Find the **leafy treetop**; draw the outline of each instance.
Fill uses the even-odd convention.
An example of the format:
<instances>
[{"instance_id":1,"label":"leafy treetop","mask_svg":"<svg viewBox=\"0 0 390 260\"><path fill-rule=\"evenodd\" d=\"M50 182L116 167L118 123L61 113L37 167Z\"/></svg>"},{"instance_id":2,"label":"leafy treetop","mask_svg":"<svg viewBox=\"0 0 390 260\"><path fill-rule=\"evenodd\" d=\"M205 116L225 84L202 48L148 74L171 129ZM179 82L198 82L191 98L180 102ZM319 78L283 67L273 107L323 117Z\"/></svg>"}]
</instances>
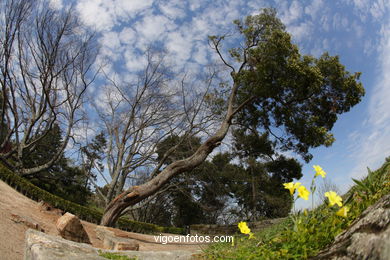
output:
<instances>
[{"instance_id":1,"label":"leafy treetop","mask_svg":"<svg viewBox=\"0 0 390 260\"><path fill-rule=\"evenodd\" d=\"M364 93L363 85L359 82L360 73L349 73L340 62L338 56L331 56L326 52L318 58L308 55L302 55L296 45L292 43L291 36L286 32L285 27L277 17L275 9L264 9L259 15L249 16L243 21L235 21L239 33L244 39L243 47L230 49L230 55L241 65L237 73L233 66L225 62L227 66L232 67L234 83L239 85L236 105L246 103L235 121L243 129L255 129L261 132L267 132L271 134L283 150L292 150L298 153L308 162L312 157L309 151L309 147L317 147L321 145L330 146L335 140L331 132L333 126L339 114L349 111L351 107L359 103ZM210 37L216 47L224 37ZM282 135L275 134L277 127L283 131Z\"/></svg>"}]
</instances>

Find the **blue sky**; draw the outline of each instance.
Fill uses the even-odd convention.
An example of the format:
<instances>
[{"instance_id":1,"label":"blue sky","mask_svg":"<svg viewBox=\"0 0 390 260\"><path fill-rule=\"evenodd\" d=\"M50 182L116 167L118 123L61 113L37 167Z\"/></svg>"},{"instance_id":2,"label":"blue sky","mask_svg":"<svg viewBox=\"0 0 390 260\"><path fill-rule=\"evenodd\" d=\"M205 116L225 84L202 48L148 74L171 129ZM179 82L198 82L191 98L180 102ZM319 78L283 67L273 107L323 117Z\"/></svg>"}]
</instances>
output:
<instances>
[{"instance_id":1,"label":"blue sky","mask_svg":"<svg viewBox=\"0 0 390 260\"><path fill-rule=\"evenodd\" d=\"M328 174L327 178L337 185L341 191L345 191L352 183L351 178L359 178L365 175L367 166L373 169L377 169L390 154L390 59L390 0L360 0L328 1L324 0L302 1L277 0L273 1L255 1L239 0L231 1L187 0L79 0L74 2L83 22L97 31L102 46L100 59L108 59L113 66L106 68L109 73L120 68L120 72L124 75L141 68L145 62L144 57L139 55L147 45L156 44L169 50L169 57L175 61L176 69L201 72L204 66L217 57L207 43L207 36L227 33L235 30L232 21L256 13L262 7L276 7L279 16L284 23L303 53L317 56L326 51L333 55L339 55L341 61L350 72L362 71L361 80L366 90L366 94L362 101L349 112L340 116L333 130L336 140L330 148L321 147L312 150L314 157L310 163L304 165L302 183L309 186L313 172L312 165L316 164L321 165ZM53 6L60 8L69 2L53 1ZM310 206L309 202L299 202L299 207Z\"/></svg>"}]
</instances>

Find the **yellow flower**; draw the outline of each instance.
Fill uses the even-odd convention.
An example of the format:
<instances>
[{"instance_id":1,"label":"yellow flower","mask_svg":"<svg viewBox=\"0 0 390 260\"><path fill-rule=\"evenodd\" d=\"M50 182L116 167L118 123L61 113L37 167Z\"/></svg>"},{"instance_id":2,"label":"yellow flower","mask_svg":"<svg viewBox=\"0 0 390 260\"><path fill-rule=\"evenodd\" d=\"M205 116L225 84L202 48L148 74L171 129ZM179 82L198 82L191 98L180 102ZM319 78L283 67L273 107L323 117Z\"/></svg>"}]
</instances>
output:
<instances>
[{"instance_id":1,"label":"yellow flower","mask_svg":"<svg viewBox=\"0 0 390 260\"><path fill-rule=\"evenodd\" d=\"M298 187L298 196L306 200L308 200L310 192L302 185L303 186Z\"/></svg>"},{"instance_id":2,"label":"yellow flower","mask_svg":"<svg viewBox=\"0 0 390 260\"><path fill-rule=\"evenodd\" d=\"M325 195L329 200L329 206L332 206L336 204L340 207L342 206L342 199L341 197L337 195L337 193L333 191L328 191L330 192L326 192Z\"/></svg>"},{"instance_id":3,"label":"yellow flower","mask_svg":"<svg viewBox=\"0 0 390 260\"><path fill-rule=\"evenodd\" d=\"M239 223L238 224L238 228L239 228L241 233L246 234L250 234L251 232L246 222L241 222Z\"/></svg>"},{"instance_id":4,"label":"yellow flower","mask_svg":"<svg viewBox=\"0 0 390 260\"><path fill-rule=\"evenodd\" d=\"M336 212L336 215L346 218L347 216L348 211L349 213L349 207L345 206L341 208Z\"/></svg>"},{"instance_id":5,"label":"yellow flower","mask_svg":"<svg viewBox=\"0 0 390 260\"><path fill-rule=\"evenodd\" d=\"M285 189L288 189L290 191L291 195L293 195L295 191L295 189L297 189L299 187L301 183L299 182L293 183L295 182L288 182L290 183L285 183L283 184Z\"/></svg>"},{"instance_id":6,"label":"yellow flower","mask_svg":"<svg viewBox=\"0 0 390 260\"><path fill-rule=\"evenodd\" d=\"M249 234L249 239L255 238L253 233L251 231Z\"/></svg>"},{"instance_id":7,"label":"yellow flower","mask_svg":"<svg viewBox=\"0 0 390 260\"><path fill-rule=\"evenodd\" d=\"M323 177L321 178L325 178L326 172L318 165L314 165L313 167L315 171L315 177L319 176L320 175Z\"/></svg>"}]
</instances>

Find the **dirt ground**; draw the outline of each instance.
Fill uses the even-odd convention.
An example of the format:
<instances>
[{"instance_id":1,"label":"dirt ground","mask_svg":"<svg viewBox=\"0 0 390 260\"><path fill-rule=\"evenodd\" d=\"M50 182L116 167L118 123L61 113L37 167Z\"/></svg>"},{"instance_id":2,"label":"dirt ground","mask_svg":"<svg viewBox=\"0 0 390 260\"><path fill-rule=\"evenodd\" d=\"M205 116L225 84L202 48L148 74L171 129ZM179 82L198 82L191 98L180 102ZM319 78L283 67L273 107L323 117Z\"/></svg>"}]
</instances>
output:
<instances>
[{"instance_id":1,"label":"dirt ground","mask_svg":"<svg viewBox=\"0 0 390 260\"><path fill-rule=\"evenodd\" d=\"M2 181L0 181L0 260L16 260L23 259L24 253L24 242L25 232L29 227L25 224L21 222L15 221L15 216L33 223L37 223L47 234L59 236L55 226L56 221L60 216L54 212L42 210L38 203L24 196ZM185 244L169 244L165 245L156 243L152 235L148 235L129 232L113 229L117 235L128 237L138 240L140 247L139 251L161 251L182 250L195 251L207 245ZM95 232L96 225L88 222L82 221L82 223L87 232L94 247L102 248L102 241L97 238Z\"/></svg>"}]
</instances>

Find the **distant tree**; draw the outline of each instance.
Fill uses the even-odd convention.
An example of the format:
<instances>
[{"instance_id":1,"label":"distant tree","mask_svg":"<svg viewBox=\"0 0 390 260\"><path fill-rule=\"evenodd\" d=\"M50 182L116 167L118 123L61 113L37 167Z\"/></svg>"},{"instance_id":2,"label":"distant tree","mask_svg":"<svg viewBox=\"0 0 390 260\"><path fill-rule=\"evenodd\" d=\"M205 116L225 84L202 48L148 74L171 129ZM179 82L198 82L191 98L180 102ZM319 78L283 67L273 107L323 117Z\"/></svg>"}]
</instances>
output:
<instances>
[{"instance_id":1,"label":"distant tree","mask_svg":"<svg viewBox=\"0 0 390 260\"><path fill-rule=\"evenodd\" d=\"M49 192L71 201L81 204L86 204L89 196L91 194L88 188L84 185L87 178L81 168L71 165L71 161L63 155L61 155L60 159L50 167L33 175L24 176L34 184ZM46 162L56 154L61 147L63 142L62 137L61 130L57 124L54 124L53 128L35 145L33 149L25 151L24 156L22 159L25 166L32 168Z\"/></svg>"},{"instance_id":2,"label":"distant tree","mask_svg":"<svg viewBox=\"0 0 390 260\"><path fill-rule=\"evenodd\" d=\"M207 213L212 211L216 212L218 207L224 206L217 202L217 195L211 197L209 201L204 201L204 197L210 192L208 185L210 184L206 179L208 174L215 174L212 163L208 162L204 162L200 167L189 172L187 175L177 176L171 179L167 185L172 187L164 193L171 202L172 221L175 226L185 226L193 224L214 222ZM158 155L157 161L161 162L165 155L165 164L169 164L174 161L183 159L194 153L198 149L201 144L200 138L196 137L183 138L183 137L176 135L171 135L158 144L156 151ZM170 153L166 153L173 148L175 149ZM219 183L215 183L216 188Z\"/></svg>"},{"instance_id":3,"label":"distant tree","mask_svg":"<svg viewBox=\"0 0 390 260\"><path fill-rule=\"evenodd\" d=\"M147 221L161 225L167 223L167 219L163 219L153 213L160 212L157 214L169 216L169 220L168 224L178 226L185 226L200 223L217 223L221 215L221 213L225 208L229 191L226 184L229 180L226 175L230 172L226 166L230 161L230 156L227 154L217 154L211 162L206 161L197 168L185 175L173 177L164 188L163 192L160 191L154 198L134 207L130 207L126 212L131 212L132 218L142 221ZM196 137L186 138L176 135L172 135L160 142L156 151L158 156L157 160L160 161L167 153L167 151L175 147L175 150L167 156L165 162L167 163L187 157L199 147L200 143L200 138Z\"/></svg>"},{"instance_id":4,"label":"distant tree","mask_svg":"<svg viewBox=\"0 0 390 260\"><path fill-rule=\"evenodd\" d=\"M105 150L107 147L107 141L103 132L101 132L93 138L91 142L80 148L80 151L82 159L82 166L81 166L86 177L85 180L85 188L88 188L88 183L92 183L94 187L96 192L103 201L107 204L107 195L108 191L102 192L104 190L96 184L98 174L104 178L104 168L103 161L105 158ZM98 173L94 173L95 170Z\"/></svg>"},{"instance_id":5,"label":"distant tree","mask_svg":"<svg viewBox=\"0 0 390 260\"><path fill-rule=\"evenodd\" d=\"M49 1L43 0L9 0L0 2L0 75L1 97L0 122L7 125L7 130L1 133L3 140L0 144L0 161L9 168L22 176L33 175L48 169L58 162L68 144L72 139L74 128L82 116L79 111L83 101L83 95L95 76L91 69L97 53L97 46L93 44L93 35L83 28L73 8L66 8L59 10L51 8ZM63 140L60 147L51 156L40 163L36 162L32 168L24 164L26 156L52 129L55 123L63 129ZM11 143L11 149L3 149Z\"/></svg>"},{"instance_id":6,"label":"distant tree","mask_svg":"<svg viewBox=\"0 0 390 260\"><path fill-rule=\"evenodd\" d=\"M269 136L267 132L259 135L257 131L245 130L242 127L233 131L233 143L235 148L235 152L241 160L241 164L244 169L241 173L242 182L235 187L235 193L239 202L243 210L241 212L245 213L245 217L249 220L254 221L261 217L282 217L287 215L291 209L292 203L289 192L284 189L282 183L291 182L294 178L299 180L302 175L301 170L301 166L297 160L277 154L276 143L269 140Z\"/></svg>"},{"instance_id":7,"label":"distant tree","mask_svg":"<svg viewBox=\"0 0 390 260\"><path fill-rule=\"evenodd\" d=\"M193 154L183 159L175 161L161 169L157 169L158 174L143 184L131 187L122 193L109 203L101 220L101 224L110 226L114 224L125 209L153 195L168 183L170 179L183 173L188 172L201 165L213 150L221 144L232 125L241 124L246 128L253 127L260 135L266 132L273 137L278 149L297 152L308 162L311 158L309 148L324 145L329 146L335 140L330 132L339 115L347 111L361 100L364 90L359 80L360 73L350 74L339 61L337 56L333 57L326 53L318 58L307 55L301 55L296 45L291 42L291 36L286 32L285 27L276 16L276 11L272 9L264 9L259 15L249 16L243 21L235 21L241 41L236 46L240 46L229 50L230 58L225 57L221 45L226 36L210 36L210 42L223 64L230 70L231 80L224 84L225 93L229 93L225 99L224 95L209 98L214 102L217 111L221 112L221 122L215 133L205 140Z\"/></svg>"},{"instance_id":8,"label":"distant tree","mask_svg":"<svg viewBox=\"0 0 390 260\"><path fill-rule=\"evenodd\" d=\"M7 136L9 133L8 125L5 116L1 116L3 117L0 117L0 153L6 153L10 151L11 149L10 143L8 140ZM0 114L5 114L5 108L4 95L2 90L0 93Z\"/></svg>"}]
</instances>

